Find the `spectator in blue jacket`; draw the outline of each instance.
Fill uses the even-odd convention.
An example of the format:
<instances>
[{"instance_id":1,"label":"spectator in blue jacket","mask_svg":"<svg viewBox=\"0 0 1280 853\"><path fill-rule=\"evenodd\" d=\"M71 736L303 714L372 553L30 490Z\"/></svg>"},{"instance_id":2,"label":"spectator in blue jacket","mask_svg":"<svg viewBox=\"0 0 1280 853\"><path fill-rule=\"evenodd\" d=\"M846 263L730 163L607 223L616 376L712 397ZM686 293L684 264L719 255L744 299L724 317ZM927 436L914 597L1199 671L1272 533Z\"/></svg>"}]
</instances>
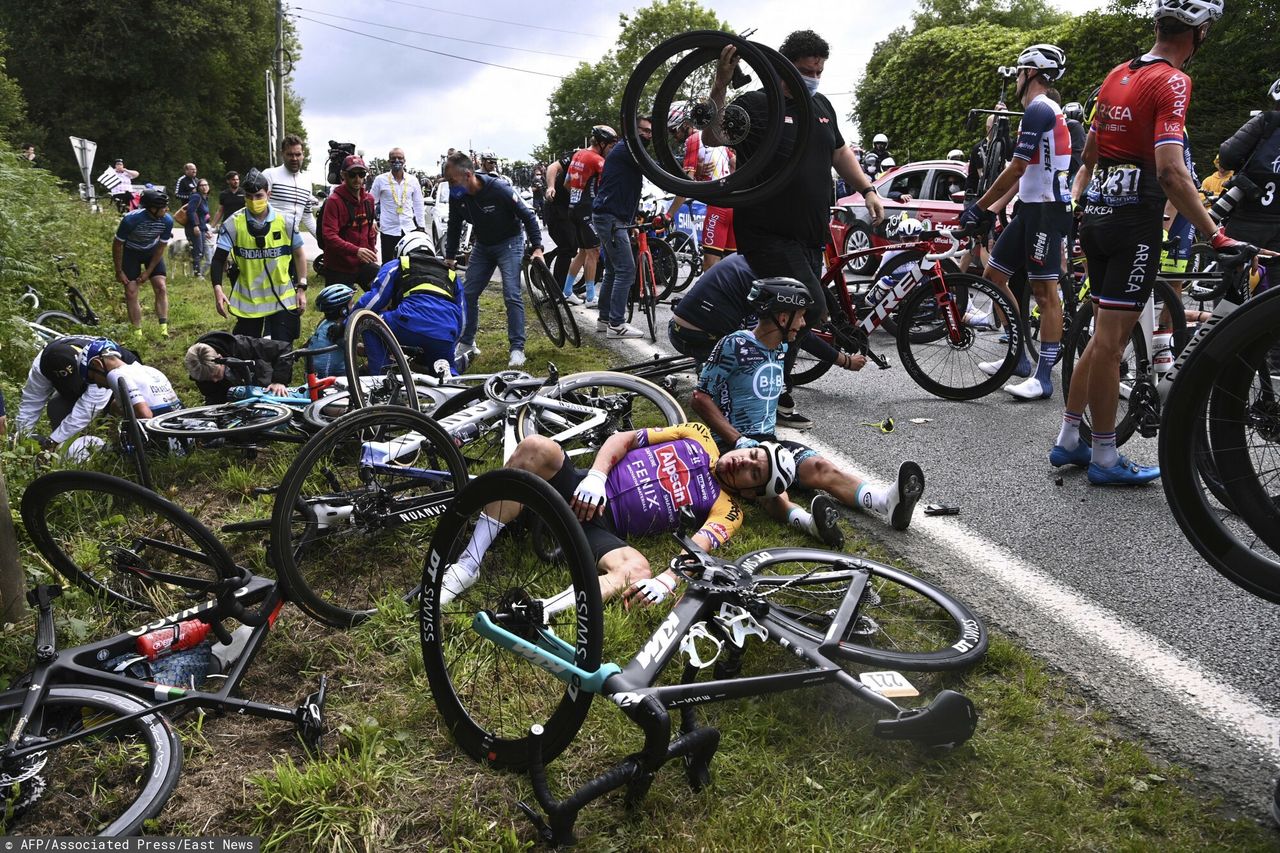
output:
<instances>
[{"instance_id":1,"label":"spectator in blue jacket","mask_svg":"<svg viewBox=\"0 0 1280 853\"><path fill-rule=\"evenodd\" d=\"M627 299L636 277L635 257L632 252L630 233L625 228L633 224L641 195L642 174L631 152L632 140L623 140L623 144L614 145L606 157L598 189L592 204L592 224L601 241L601 247L609 268L600 293L597 332L612 338L641 337L641 331L625 321ZM639 117L637 124L640 144L648 145L652 138L652 126L649 117Z\"/></svg>"},{"instance_id":2,"label":"spectator in blue jacket","mask_svg":"<svg viewBox=\"0 0 1280 853\"><path fill-rule=\"evenodd\" d=\"M497 268L501 273L506 310L510 351L509 366L518 367L524 365L525 315L520 286L520 271L526 234L535 258L542 258L542 239L536 216L510 184L490 176L477 174L472 159L462 152L455 152L446 159L445 175L450 185L450 207L445 257L450 269L455 268L463 218L473 225L473 244L464 285L466 314L465 323L457 349L458 356L469 360L480 353L474 342L478 324L478 300Z\"/></svg>"},{"instance_id":3,"label":"spectator in blue jacket","mask_svg":"<svg viewBox=\"0 0 1280 853\"><path fill-rule=\"evenodd\" d=\"M187 202L187 229L192 257L193 273L196 277L203 277L205 261L205 244L211 235L209 228L210 213L207 199L210 191L210 186L206 179L200 178L195 189L191 194Z\"/></svg>"}]
</instances>

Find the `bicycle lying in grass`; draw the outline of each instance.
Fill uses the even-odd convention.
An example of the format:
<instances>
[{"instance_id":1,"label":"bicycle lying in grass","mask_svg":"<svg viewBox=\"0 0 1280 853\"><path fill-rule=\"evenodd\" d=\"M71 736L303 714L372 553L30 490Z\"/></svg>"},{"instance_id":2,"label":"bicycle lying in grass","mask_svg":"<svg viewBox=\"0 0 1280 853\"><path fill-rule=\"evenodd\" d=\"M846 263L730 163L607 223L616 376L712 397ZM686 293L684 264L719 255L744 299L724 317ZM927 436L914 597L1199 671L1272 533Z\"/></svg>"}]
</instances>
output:
<instances>
[{"instance_id":1,"label":"bicycle lying in grass","mask_svg":"<svg viewBox=\"0 0 1280 853\"><path fill-rule=\"evenodd\" d=\"M891 567L849 555L807 548L770 548L730 562L704 553L684 535L676 536L684 552L671 566L686 581L686 591L637 655L624 666L601 661L606 631L595 562L580 523L550 484L524 471L501 470L479 476L464 489L441 517L423 569L419 616L424 663L437 707L462 751L494 768L529 772L545 820L529 806L521 805L546 843L571 844L578 811L597 797L625 785L629 804L644 797L659 767L680 757L695 791L709 782L709 764L720 739L717 729L699 726L693 706L834 682L885 715L874 726L876 736L941 748L963 743L976 731L977 711L960 693L943 689L927 706L907 708L890 699L918 694L897 670L942 671L971 666L984 656L988 638L982 623L962 604L930 584ZM563 800L554 799L546 782L545 765L573 741L597 692L611 699L645 734L645 746ZM440 606L444 571L470 543L479 515L504 501L523 505L522 514L499 533L484 555L476 581L446 606ZM738 676L751 637L791 652L779 657L798 666L761 675ZM655 686L664 669L681 655L687 658L678 684ZM844 669L849 663L895 669L854 676ZM673 742L670 709L681 708L680 734ZM714 680L697 681L700 670L715 665Z\"/></svg>"},{"instance_id":2,"label":"bicycle lying in grass","mask_svg":"<svg viewBox=\"0 0 1280 853\"><path fill-rule=\"evenodd\" d=\"M33 668L0 696L0 727L6 739L0 750L0 831L7 835L124 835L138 833L144 821L158 814L177 785L184 753L171 717L199 708L293 723L308 752L318 752L322 733L326 680L294 710L233 696L284 606L281 587L236 565L227 551L203 525L176 505L128 481L92 472L60 471L40 477L24 493L20 507L27 531L44 557L67 579L112 603L164 615L107 639L70 649L57 648L53 604L63 589L41 584L28 594L28 602L39 611ZM206 690L196 686L217 677L222 684ZM233 632L224 623L231 619L242 625Z\"/></svg>"}]
</instances>

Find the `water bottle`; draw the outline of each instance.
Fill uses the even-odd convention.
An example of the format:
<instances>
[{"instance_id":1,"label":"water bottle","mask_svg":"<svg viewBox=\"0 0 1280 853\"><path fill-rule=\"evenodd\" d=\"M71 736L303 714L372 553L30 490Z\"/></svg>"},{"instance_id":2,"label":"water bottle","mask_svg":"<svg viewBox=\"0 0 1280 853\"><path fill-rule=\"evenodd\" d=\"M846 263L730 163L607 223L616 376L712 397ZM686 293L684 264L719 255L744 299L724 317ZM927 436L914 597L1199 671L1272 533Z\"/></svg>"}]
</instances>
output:
<instances>
[{"instance_id":1,"label":"water bottle","mask_svg":"<svg viewBox=\"0 0 1280 853\"><path fill-rule=\"evenodd\" d=\"M896 284L891 275L885 275L868 291L865 304L869 307L874 307L888 294Z\"/></svg>"},{"instance_id":2,"label":"water bottle","mask_svg":"<svg viewBox=\"0 0 1280 853\"><path fill-rule=\"evenodd\" d=\"M230 644L218 642L212 647L211 652L213 659L209 669L209 674L224 674L228 672L244 651L253 630L250 626L244 625L232 632Z\"/></svg>"},{"instance_id":3,"label":"water bottle","mask_svg":"<svg viewBox=\"0 0 1280 853\"><path fill-rule=\"evenodd\" d=\"M1158 379L1171 370L1175 360L1172 351L1172 332L1160 332L1153 335L1153 358L1152 362L1154 371Z\"/></svg>"},{"instance_id":4,"label":"water bottle","mask_svg":"<svg viewBox=\"0 0 1280 853\"><path fill-rule=\"evenodd\" d=\"M192 647L203 641L209 632L210 624L197 619L191 619L149 632L138 637L136 643L138 653L144 655L150 660L154 660L162 655Z\"/></svg>"}]
</instances>

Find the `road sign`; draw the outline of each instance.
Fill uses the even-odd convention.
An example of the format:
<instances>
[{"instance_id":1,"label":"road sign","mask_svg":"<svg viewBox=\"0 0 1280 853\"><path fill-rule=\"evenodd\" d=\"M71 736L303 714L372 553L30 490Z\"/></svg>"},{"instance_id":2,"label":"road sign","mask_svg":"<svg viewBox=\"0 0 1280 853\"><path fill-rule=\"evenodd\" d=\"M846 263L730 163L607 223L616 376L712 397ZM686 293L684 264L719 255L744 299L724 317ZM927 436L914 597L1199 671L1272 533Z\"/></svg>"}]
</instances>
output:
<instances>
[{"instance_id":1,"label":"road sign","mask_svg":"<svg viewBox=\"0 0 1280 853\"><path fill-rule=\"evenodd\" d=\"M97 143L83 138L71 136L70 140L83 176L86 187L87 199L93 199L93 185L90 174L97 147Z\"/></svg>"}]
</instances>

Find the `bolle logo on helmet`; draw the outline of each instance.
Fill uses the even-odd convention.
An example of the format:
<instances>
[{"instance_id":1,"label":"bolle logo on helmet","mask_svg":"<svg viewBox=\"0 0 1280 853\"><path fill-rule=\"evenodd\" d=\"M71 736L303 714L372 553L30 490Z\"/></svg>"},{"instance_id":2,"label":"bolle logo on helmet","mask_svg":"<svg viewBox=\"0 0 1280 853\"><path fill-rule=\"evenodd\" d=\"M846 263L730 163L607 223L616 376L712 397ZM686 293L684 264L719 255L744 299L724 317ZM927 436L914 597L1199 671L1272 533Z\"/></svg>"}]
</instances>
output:
<instances>
[{"instance_id":1,"label":"bolle logo on helmet","mask_svg":"<svg viewBox=\"0 0 1280 853\"><path fill-rule=\"evenodd\" d=\"M776 305L783 305L800 307L804 307L807 301L799 293L789 292L783 292L775 295L774 301Z\"/></svg>"},{"instance_id":2,"label":"bolle logo on helmet","mask_svg":"<svg viewBox=\"0 0 1280 853\"><path fill-rule=\"evenodd\" d=\"M679 456L673 445L662 445L655 448L655 454L658 465L659 484L671 497L674 506L678 508L691 505L693 501L690 489L691 476L687 465Z\"/></svg>"}]
</instances>

